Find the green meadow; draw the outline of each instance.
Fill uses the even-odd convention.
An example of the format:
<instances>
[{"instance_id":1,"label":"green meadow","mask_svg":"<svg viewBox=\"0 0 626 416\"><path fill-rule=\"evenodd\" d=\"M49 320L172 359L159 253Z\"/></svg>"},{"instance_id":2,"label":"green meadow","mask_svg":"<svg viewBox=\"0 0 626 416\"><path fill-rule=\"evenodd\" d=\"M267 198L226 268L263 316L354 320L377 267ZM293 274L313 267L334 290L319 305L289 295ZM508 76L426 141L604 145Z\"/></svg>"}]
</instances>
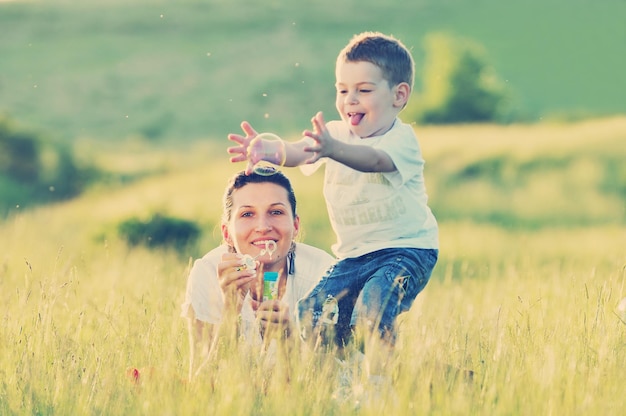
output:
<instances>
[{"instance_id":1,"label":"green meadow","mask_svg":"<svg viewBox=\"0 0 626 416\"><path fill-rule=\"evenodd\" d=\"M189 414L258 415L428 414L437 415L621 415L625 413L626 325L615 308L626 293L626 105L622 79L625 3L618 1L416 1L389 5L374 1L302 2L119 0L80 2L58 0L0 2L0 112L53 143L68 143L80 166L93 167L100 175L79 196L50 205L14 205L0 222L0 414L185 415ZM333 360L293 350L274 365L226 335L215 358L189 381L187 326L179 314L191 262L220 243L221 198L227 178L244 167L228 163L226 133L238 131L243 118L258 128L296 137L317 109L334 115L333 61L337 52L354 33L364 30L379 30L395 34L414 50L418 66L415 98L420 99L419 65L424 35L441 30L471 38L484 46L497 73L512 86L519 120L506 125L415 126L426 161L426 181L431 206L440 223L441 256L430 281L410 311L400 317L400 339L390 364L397 398L355 406L330 400L337 368ZM195 222L202 232L198 241L184 250L130 246L118 232L118 224L130 218L148 219L158 214ZM334 240L322 199L320 174L305 178L297 169L284 169L295 186L304 242L329 250Z\"/></svg>"},{"instance_id":2,"label":"green meadow","mask_svg":"<svg viewBox=\"0 0 626 416\"><path fill-rule=\"evenodd\" d=\"M616 305L626 294L625 187L625 157L626 121L624 117L567 124L496 126L433 127L418 129L427 163L427 179L433 206L441 221L441 257L430 283L400 323L401 335L392 364L399 414L621 414L626 407L623 391L626 326L616 314ZM13 214L0 225L0 305L2 348L0 356L0 414L355 414L352 406L331 401L333 361L319 362L293 351L290 362L270 371L256 355L226 339L216 359L188 383L188 345L185 321L178 316L191 260L219 243L220 199L226 179L241 167L228 164L224 146L200 146L191 152L142 155L142 149L133 149L127 154L99 154L99 163L123 170L129 160L168 167L165 173L155 174L128 184L103 186L73 200ZM116 234L116 224L128 217L148 217L158 212L202 223L203 237L187 252L130 247ZM304 241L328 249L332 239L321 197L321 176L305 177L295 169L286 169L297 191ZM142 374L139 386L128 378L127 370L137 368ZM379 406L362 406L359 414L380 414Z\"/></svg>"}]
</instances>

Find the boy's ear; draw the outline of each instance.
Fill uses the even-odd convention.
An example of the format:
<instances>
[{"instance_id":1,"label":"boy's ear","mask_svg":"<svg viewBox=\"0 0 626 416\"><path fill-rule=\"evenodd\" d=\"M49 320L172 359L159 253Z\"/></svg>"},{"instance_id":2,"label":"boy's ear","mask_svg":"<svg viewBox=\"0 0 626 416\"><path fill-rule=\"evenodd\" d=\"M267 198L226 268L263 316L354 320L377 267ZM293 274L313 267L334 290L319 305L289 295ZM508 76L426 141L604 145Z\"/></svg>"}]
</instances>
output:
<instances>
[{"instance_id":1,"label":"boy's ear","mask_svg":"<svg viewBox=\"0 0 626 416\"><path fill-rule=\"evenodd\" d=\"M402 108L407 104L411 91L409 84L403 81L394 88L395 92L394 106Z\"/></svg>"}]
</instances>

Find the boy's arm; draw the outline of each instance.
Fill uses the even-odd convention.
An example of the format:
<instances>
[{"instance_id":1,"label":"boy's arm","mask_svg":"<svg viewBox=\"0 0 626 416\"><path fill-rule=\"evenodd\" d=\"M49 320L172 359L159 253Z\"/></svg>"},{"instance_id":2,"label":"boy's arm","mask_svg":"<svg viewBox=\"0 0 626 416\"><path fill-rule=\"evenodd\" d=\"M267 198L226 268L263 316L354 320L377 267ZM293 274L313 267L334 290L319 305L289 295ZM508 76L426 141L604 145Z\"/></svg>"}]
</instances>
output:
<instances>
[{"instance_id":1,"label":"boy's arm","mask_svg":"<svg viewBox=\"0 0 626 416\"><path fill-rule=\"evenodd\" d=\"M310 144L304 139L294 142L289 142L282 140L266 140L259 138L261 140L255 140L259 135L247 121L241 122L241 127L246 135L234 134L229 134L227 138L238 145L227 148L228 153L234 155L229 160L234 163L244 161L248 161L248 165L246 169L247 174L251 173L255 164L262 160L270 162L279 166L294 167L298 166L307 162L314 154L309 151L303 150Z\"/></svg>"},{"instance_id":2,"label":"boy's arm","mask_svg":"<svg viewBox=\"0 0 626 416\"><path fill-rule=\"evenodd\" d=\"M389 155L384 151L363 145L356 145L344 143L333 138L328 131L321 112L319 112L312 120L314 131L305 131L304 135L313 139L317 143L313 146L307 146L302 150L306 152L314 152L314 156L306 162L311 163L322 157L328 157L353 169L363 172L392 172L396 170L396 167Z\"/></svg>"},{"instance_id":3,"label":"boy's arm","mask_svg":"<svg viewBox=\"0 0 626 416\"><path fill-rule=\"evenodd\" d=\"M284 166L289 167L296 167L306 163L311 159L314 154L310 151L306 150L311 144L304 138L294 142L285 142L285 150L286 154Z\"/></svg>"},{"instance_id":4,"label":"boy's arm","mask_svg":"<svg viewBox=\"0 0 626 416\"><path fill-rule=\"evenodd\" d=\"M255 164L262 160L267 161L279 166L294 167L314 162L323 157L328 157L353 169L363 172L392 172L396 170L395 165L389 155L384 151L363 145L354 145L343 143L330 136L323 119L322 113L318 112L312 120L314 131L305 131L303 139L293 142L288 142L281 140L255 140L259 135L248 122L243 122L241 126L246 135L229 134L227 138L239 145L227 148L228 153L236 155L230 158L231 162L249 161L245 172L250 175ZM309 137L315 141L314 145L305 137Z\"/></svg>"}]
</instances>

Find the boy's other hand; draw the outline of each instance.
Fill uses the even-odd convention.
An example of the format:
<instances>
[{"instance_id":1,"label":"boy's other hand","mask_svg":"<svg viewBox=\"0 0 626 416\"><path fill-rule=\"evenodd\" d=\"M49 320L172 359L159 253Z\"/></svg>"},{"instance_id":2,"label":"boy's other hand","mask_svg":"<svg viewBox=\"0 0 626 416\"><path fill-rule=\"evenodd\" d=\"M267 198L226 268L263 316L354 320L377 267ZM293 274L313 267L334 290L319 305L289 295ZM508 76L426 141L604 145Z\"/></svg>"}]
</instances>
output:
<instances>
[{"instance_id":1,"label":"boy's other hand","mask_svg":"<svg viewBox=\"0 0 626 416\"><path fill-rule=\"evenodd\" d=\"M303 136L312 138L315 142L315 145L305 147L303 151L312 153L312 156L304 163L313 163L322 157L332 157L335 141L328 131L324 120L322 112L318 112L311 120L314 131L308 130L303 131Z\"/></svg>"}]
</instances>

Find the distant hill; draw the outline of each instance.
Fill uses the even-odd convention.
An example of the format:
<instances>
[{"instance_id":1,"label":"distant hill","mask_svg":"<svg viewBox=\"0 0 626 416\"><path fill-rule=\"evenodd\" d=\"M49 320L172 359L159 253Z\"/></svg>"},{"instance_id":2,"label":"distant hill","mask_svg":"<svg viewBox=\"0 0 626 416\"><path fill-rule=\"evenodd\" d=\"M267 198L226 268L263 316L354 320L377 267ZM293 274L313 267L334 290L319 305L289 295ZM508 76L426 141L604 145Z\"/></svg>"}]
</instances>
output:
<instances>
[{"instance_id":1,"label":"distant hill","mask_svg":"<svg viewBox=\"0 0 626 416\"><path fill-rule=\"evenodd\" d=\"M506 126L482 125L417 128L417 132L426 161L425 172L429 203L440 223L467 222L510 229L574 228L591 226L622 227L626 224L626 134L626 116L565 124L554 123ZM196 147L190 151L170 149L166 152L148 144L124 143L93 156L98 169L111 174L78 197L61 203L30 209L12 207L9 221L0 221L0 225L18 222L15 218L40 218L49 234L73 229L92 236L111 233L119 222L134 217L146 218L156 213L170 215L199 223L204 231L201 246L210 247L220 242L219 224L223 191L228 178L243 168L243 164L230 164L224 148L213 146ZM296 168L286 168L285 173L292 180L298 200L298 210L303 220L303 237L314 245L329 248L333 238L322 196L322 177L319 172L308 178ZM110 181L112 176L129 180Z\"/></svg>"},{"instance_id":2,"label":"distant hill","mask_svg":"<svg viewBox=\"0 0 626 416\"><path fill-rule=\"evenodd\" d=\"M484 45L496 71L516 93L516 111L529 121L626 113L626 84L624 80L626 28L626 2L618 0L588 1L555 0L541 1L484 0L479 2L426 0L392 3L367 0L296 2L285 0L262 2L248 0L180 1L152 0L94 0L85 2L63 0L0 2L0 111L26 125L63 138L84 137L118 142L137 135L153 140L186 141L201 138L222 138L246 118L260 130L298 132L308 127L310 118L318 109L334 115L334 60L338 51L353 34L364 30L378 30L396 35L413 49L418 68L415 100L419 98L424 35L436 31L445 31L472 39Z\"/></svg>"}]
</instances>

